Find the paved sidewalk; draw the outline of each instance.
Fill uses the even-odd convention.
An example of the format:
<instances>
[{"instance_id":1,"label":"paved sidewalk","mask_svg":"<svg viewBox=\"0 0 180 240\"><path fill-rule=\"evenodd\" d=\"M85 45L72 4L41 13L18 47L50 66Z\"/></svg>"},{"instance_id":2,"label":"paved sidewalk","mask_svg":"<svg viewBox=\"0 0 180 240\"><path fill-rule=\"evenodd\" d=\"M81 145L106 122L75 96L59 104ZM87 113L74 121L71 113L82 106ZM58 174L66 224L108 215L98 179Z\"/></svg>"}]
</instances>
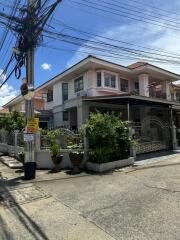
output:
<instances>
[{"instance_id":1,"label":"paved sidewalk","mask_svg":"<svg viewBox=\"0 0 180 240\"><path fill-rule=\"evenodd\" d=\"M4 174L0 174L0 239L3 240L49 240L83 240L87 239L92 240L113 240L114 238L79 214L76 210L74 210L63 204L37 186L33 183L27 182L22 183L15 180L20 174L0 163L0 172Z\"/></svg>"}]
</instances>

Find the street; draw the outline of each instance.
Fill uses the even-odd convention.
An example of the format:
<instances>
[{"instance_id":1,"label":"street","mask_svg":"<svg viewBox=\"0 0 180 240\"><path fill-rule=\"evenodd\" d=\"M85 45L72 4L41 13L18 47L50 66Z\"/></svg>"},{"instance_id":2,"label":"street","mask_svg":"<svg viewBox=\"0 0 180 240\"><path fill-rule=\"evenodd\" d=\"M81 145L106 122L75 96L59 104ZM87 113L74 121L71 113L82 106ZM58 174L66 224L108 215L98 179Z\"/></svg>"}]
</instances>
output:
<instances>
[{"instance_id":1,"label":"street","mask_svg":"<svg viewBox=\"0 0 180 240\"><path fill-rule=\"evenodd\" d=\"M169 157L169 159L138 167L129 168L102 175L87 175L65 179L58 179L17 184L11 179L8 184L8 179L2 180L1 189L1 194L8 191L12 198L16 198L17 193L15 189L20 193L19 205L8 203L1 205L0 210L1 222L0 226L1 232L1 239L71 239L117 239L136 240L145 239L158 240L156 239L170 240L179 239L180 233L180 218L179 214L180 208L180 158L177 153L174 157ZM13 177L12 170L1 164L0 171L7 172L7 176ZM34 191L36 196L32 196Z\"/></svg>"}]
</instances>

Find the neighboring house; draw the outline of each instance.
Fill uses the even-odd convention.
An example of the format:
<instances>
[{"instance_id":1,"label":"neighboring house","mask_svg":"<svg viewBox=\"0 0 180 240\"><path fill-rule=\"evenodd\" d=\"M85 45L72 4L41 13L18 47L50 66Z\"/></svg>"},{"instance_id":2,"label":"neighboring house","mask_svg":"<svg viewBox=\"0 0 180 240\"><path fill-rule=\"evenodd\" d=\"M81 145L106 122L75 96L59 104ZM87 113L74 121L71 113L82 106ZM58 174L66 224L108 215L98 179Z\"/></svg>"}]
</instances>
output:
<instances>
[{"instance_id":1,"label":"neighboring house","mask_svg":"<svg viewBox=\"0 0 180 240\"><path fill-rule=\"evenodd\" d=\"M52 122L52 112L45 109L46 95L48 93L40 91L36 91L35 94L34 101L35 115L39 117L40 121L40 128L52 128L53 123ZM3 106L3 107L7 109L11 112L12 111L16 111L20 112L25 113L25 101L23 97L22 96L18 96Z\"/></svg>"},{"instance_id":2,"label":"neighboring house","mask_svg":"<svg viewBox=\"0 0 180 240\"><path fill-rule=\"evenodd\" d=\"M73 66L37 88L36 92L41 91L46 93L44 109L53 112L53 122L54 128L59 127L66 127L72 129L79 129L89 116L90 112L98 111L103 112L120 112L123 119L130 121L133 128L134 134L139 140L138 154L140 153L171 148L180 143L175 142L177 136L180 128L179 113L180 113L179 92L172 83L180 79L180 75L178 75L150 64L143 62L138 62L126 67L91 56L89 56ZM174 124L178 130L175 132Z\"/></svg>"}]
</instances>

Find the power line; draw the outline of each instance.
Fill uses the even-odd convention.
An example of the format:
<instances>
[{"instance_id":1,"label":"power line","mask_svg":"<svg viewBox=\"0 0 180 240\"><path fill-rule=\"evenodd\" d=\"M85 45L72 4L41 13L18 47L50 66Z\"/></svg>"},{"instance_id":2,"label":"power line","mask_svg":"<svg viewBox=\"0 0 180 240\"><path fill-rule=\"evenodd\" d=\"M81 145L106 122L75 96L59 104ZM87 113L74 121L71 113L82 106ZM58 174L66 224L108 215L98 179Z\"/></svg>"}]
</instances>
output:
<instances>
[{"instance_id":1,"label":"power line","mask_svg":"<svg viewBox=\"0 0 180 240\"><path fill-rule=\"evenodd\" d=\"M136 15L137 14L132 14L118 10L118 13L116 10L118 9L113 9L109 7L102 6L101 4L96 3L97 6L99 6L99 7L93 6L95 5L89 5L86 3L94 4L92 2L86 1L88 3L76 2L78 1L72 0L68 0L70 1L75 4L76 4L90 8L100 11L104 13L107 13L131 19L131 20L135 20L140 22L149 23L153 25L169 29L173 30L180 31L180 28L174 25L170 24L164 24L161 22L156 21L150 18L145 17ZM110 9L112 10L109 10ZM114 12L115 11L117 12Z\"/></svg>"},{"instance_id":2,"label":"power line","mask_svg":"<svg viewBox=\"0 0 180 240\"><path fill-rule=\"evenodd\" d=\"M95 54L94 54L90 51L85 51L74 49L64 49L52 46L46 44L42 44L41 47L47 48L60 51L70 52L74 52L81 53L86 55L95 55L101 57L105 57L109 59L113 59L112 58L116 60L139 60L139 58L137 57L129 56L121 54L119 54L113 55L113 53L105 54L96 52ZM154 60L148 59L148 62L166 63L167 63L166 61ZM171 64L175 64L176 63L168 62Z\"/></svg>"},{"instance_id":3,"label":"power line","mask_svg":"<svg viewBox=\"0 0 180 240\"><path fill-rule=\"evenodd\" d=\"M16 68L16 65L11 71L9 75L7 76L5 81L0 85L0 90L2 88L4 84L8 81L14 72Z\"/></svg>"},{"instance_id":4,"label":"power line","mask_svg":"<svg viewBox=\"0 0 180 240\"><path fill-rule=\"evenodd\" d=\"M125 53L132 56L132 55L137 57L138 56L142 58L148 58L156 60L166 61L179 63L180 59L180 58L176 57L177 58L168 57L170 56L160 57L161 56L154 57L152 53L146 52L148 53L144 53L144 51L140 51L136 49L125 48L117 45L115 45L105 42L95 40L91 40L65 34L54 32L44 31L50 35L46 35L47 37L65 42L76 45L81 46L83 45L84 48L92 48L98 50L109 51L113 51L114 54L118 53ZM99 45L99 49L98 47Z\"/></svg>"},{"instance_id":5,"label":"power line","mask_svg":"<svg viewBox=\"0 0 180 240\"><path fill-rule=\"evenodd\" d=\"M131 43L124 41L118 40L113 38L107 37L93 33L89 31L87 31L81 30L75 27L70 26L54 18L54 20L55 24L62 25L67 29L72 30L72 31L80 33L86 36L91 36L97 38L104 39L110 41L116 42L119 43L136 47L147 50L150 50L152 54L157 54L162 56L175 57L180 57L180 55L179 55L175 53L171 53L163 50L164 49L159 49L148 47L143 46ZM163 54L164 52L165 54L165 55ZM153 51L155 52L152 52Z\"/></svg>"},{"instance_id":6,"label":"power line","mask_svg":"<svg viewBox=\"0 0 180 240\"><path fill-rule=\"evenodd\" d=\"M160 8L159 7L148 3L144 4L143 2L140 2L136 0L128 0L128 1L138 4L142 6L142 5L148 7L152 8L157 11L158 10L166 13L171 14L178 16L179 15L175 12L170 11ZM118 2L116 0L114 1Z\"/></svg>"},{"instance_id":7,"label":"power line","mask_svg":"<svg viewBox=\"0 0 180 240\"><path fill-rule=\"evenodd\" d=\"M178 15L175 17L171 15L174 15L174 13L158 8L159 7L149 6L148 4L144 4L137 1L129 0L131 2L135 2L136 4L134 5L123 2L117 0L113 0L113 2L118 4L120 6L127 6L134 9L132 10L135 11L135 9L138 9L145 12L149 12L149 9L151 13L154 13L154 9L156 9L156 15L154 16L158 16L157 15L161 17L161 16L166 18L171 19L176 21L176 20L180 21L180 17ZM140 7L137 6L137 2L139 3ZM146 8L144 8L142 7L145 6ZM167 14L164 13L167 13L168 13L168 17ZM147 10L147 6L148 8ZM161 13L162 11L163 13Z\"/></svg>"},{"instance_id":8,"label":"power line","mask_svg":"<svg viewBox=\"0 0 180 240\"><path fill-rule=\"evenodd\" d=\"M147 12L145 9L140 8L140 10L137 10L137 8L133 9L126 7L128 5L125 3L121 3L117 2L119 1L114 1L110 3L104 0L101 0L101 4L102 2L101 6L105 7L109 9L109 5L111 9L118 12L119 10L117 9L122 9L126 10L126 12L122 11L120 12L128 13L130 14L135 13L139 14L143 16L149 17L156 21L159 20L167 21L168 24L169 22L174 24L177 25L177 23L180 23L180 19L172 18L166 15L163 15L156 12L156 14ZM116 4L116 2L120 3L119 4ZM87 1L87 2L92 3L92 2ZM104 2L105 6L103 5L102 5ZM114 7L116 8L112 8L112 6Z\"/></svg>"}]
</instances>

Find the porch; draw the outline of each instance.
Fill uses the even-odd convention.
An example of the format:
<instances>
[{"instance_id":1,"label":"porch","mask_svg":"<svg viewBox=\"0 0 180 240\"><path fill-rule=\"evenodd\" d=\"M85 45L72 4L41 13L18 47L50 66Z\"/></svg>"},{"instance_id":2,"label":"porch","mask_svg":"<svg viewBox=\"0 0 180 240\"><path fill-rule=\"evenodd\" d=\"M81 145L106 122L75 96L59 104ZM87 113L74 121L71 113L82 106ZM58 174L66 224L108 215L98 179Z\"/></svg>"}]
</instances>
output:
<instances>
[{"instance_id":1,"label":"porch","mask_svg":"<svg viewBox=\"0 0 180 240\"><path fill-rule=\"evenodd\" d=\"M178 122L174 120L180 117L174 109L173 102L167 101L168 100L153 99L145 97L126 95L120 96L114 96L83 98L83 104L84 108L88 113L97 111L102 112L110 112L121 113L121 119L128 121L130 126L133 137L137 141L136 152L137 155L146 153L150 152L154 152L164 150L177 149L179 142L176 138L179 138L175 124ZM84 117L87 116L87 112Z\"/></svg>"}]
</instances>

